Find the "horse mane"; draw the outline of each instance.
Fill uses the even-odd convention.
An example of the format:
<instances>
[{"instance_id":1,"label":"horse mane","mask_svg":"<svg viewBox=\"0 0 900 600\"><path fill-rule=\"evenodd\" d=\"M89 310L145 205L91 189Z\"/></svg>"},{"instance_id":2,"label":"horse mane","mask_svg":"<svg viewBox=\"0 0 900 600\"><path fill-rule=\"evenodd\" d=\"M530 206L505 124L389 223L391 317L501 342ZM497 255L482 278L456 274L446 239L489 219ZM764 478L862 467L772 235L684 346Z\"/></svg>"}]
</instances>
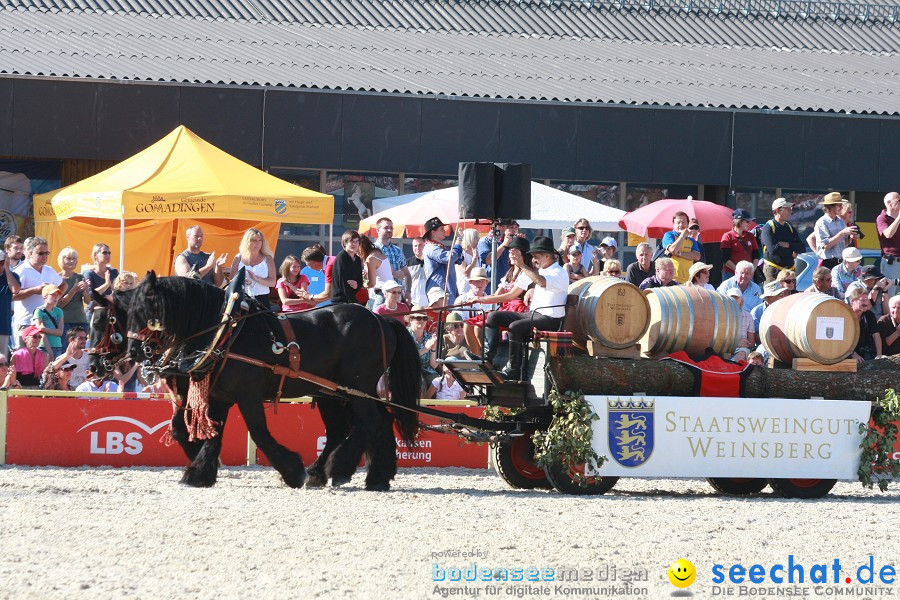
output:
<instances>
[{"instance_id":1,"label":"horse mane","mask_svg":"<svg viewBox=\"0 0 900 600\"><path fill-rule=\"evenodd\" d=\"M165 335L179 341L199 330L212 326L220 320L225 296L225 292L217 287L193 278L177 276L159 278L148 275L147 279L135 289L131 301L132 314L137 317L138 323L129 326L133 330L136 326L144 327L149 319L158 319L163 326Z\"/></svg>"}]
</instances>

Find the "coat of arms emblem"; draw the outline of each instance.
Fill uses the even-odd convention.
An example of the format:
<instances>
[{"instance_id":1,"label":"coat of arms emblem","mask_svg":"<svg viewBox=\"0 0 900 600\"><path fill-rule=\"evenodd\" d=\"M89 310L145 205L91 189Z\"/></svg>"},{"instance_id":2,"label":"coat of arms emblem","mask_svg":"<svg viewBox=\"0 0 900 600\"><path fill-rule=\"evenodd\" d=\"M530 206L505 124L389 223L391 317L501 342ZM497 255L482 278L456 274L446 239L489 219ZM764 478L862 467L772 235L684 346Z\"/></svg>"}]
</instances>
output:
<instances>
[{"instance_id":1,"label":"coat of arms emblem","mask_svg":"<svg viewBox=\"0 0 900 600\"><path fill-rule=\"evenodd\" d=\"M623 467L632 468L640 466L649 460L653 450L654 440L654 401L641 398L617 398L608 400L608 440L610 451L614 460Z\"/></svg>"}]
</instances>

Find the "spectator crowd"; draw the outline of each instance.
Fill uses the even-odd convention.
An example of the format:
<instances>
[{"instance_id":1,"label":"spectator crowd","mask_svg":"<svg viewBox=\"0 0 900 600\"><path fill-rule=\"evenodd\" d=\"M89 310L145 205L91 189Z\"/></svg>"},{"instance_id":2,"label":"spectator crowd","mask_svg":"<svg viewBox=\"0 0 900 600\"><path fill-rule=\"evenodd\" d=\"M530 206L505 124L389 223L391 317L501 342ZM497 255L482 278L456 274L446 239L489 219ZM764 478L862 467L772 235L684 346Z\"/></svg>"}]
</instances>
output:
<instances>
[{"instance_id":1,"label":"spectator crowd","mask_svg":"<svg viewBox=\"0 0 900 600\"><path fill-rule=\"evenodd\" d=\"M772 202L772 218L753 229L749 214L740 208L732 213L732 228L720 238L721 266L705 262L699 221L680 211L672 215L672 228L655 248L644 241L635 248L636 261L623 270L615 237L595 239L590 223L583 218L562 232L559 244L540 236L529 242L513 220L482 237L475 229L452 229L435 217L426 222L422 236L413 238L409 257L393 242L394 224L387 218L378 219L374 240L352 230L344 231L338 255L328 256L325 247L316 243L297 255L287 255L279 266L262 231L247 229L231 262L229 274L245 268L247 292L268 307L273 297L279 310L290 313L343 302L363 305L377 314L403 322L417 347L424 375L422 389L426 398L462 398L465 394L446 362L481 358L493 362L504 331L509 343L509 360L501 372L509 379L521 378L523 347L533 327L552 330L561 328L569 284L590 276L618 277L644 289L680 285L713 289L734 299L741 308L740 344L731 358L762 365L767 359L760 329L763 314L780 300L798 292L795 258L809 246L819 259L806 293L824 294L847 302L859 321L861 336L851 357L860 362L900 354L900 303L897 280L900 275L900 193L888 194L876 223L882 255L878 264L863 265L857 242L862 236L848 202L836 191L823 197L823 214L804 243L790 221L793 205L782 197ZM51 249L44 238L9 236L0 252L0 386L87 391L139 391L147 389L136 364L125 359L105 378L89 371L87 345L95 297L133 288L140 282L137 274L112 268L110 247L98 242L82 265L75 249L66 246L56 254L56 268L50 265ZM198 225L186 231L186 249L175 257L174 274L223 285L229 256L203 252L204 233ZM714 288L710 281L714 269L721 272L722 283Z\"/></svg>"}]
</instances>

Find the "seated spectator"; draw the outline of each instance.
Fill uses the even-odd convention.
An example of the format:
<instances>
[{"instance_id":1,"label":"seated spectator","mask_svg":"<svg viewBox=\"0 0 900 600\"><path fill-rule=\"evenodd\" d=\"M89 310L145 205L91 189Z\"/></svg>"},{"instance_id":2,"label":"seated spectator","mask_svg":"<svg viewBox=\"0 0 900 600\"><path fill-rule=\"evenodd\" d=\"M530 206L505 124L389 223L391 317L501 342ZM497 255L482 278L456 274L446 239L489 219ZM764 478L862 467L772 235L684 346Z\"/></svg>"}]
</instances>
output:
<instances>
[{"instance_id":1,"label":"seated spectator","mask_svg":"<svg viewBox=\"0 0 900 600\"><path fill-rule=\"evenodd\" d=\"M431 334L425 331L428 319L426 307L415 305L412 313L406 316L407 326L417 348L422 370L422 389L424 390L438 374L436 370L438 365L435 349L437 344L437 338Z\"/></svg>"},{"instance_id":2,"label":"seated spectator","mask_svg":"<svg viewBox=\"0 0 900 600\"><path fill-rule=\"evenodd\" d=\"M306 264L300 272L309 280L307 291L311 297L322 293L325 289L325 275L324 271L326 258L326 252L324 247L320 244L315 244L306 248L301 255L301 260ZM323 306L330 303L330 298L316 303L317 306Z\"/></svg>"},{"instance_id":3,"label":"seated spectator","mask_svg":"<svg viewBox=\"0 0 900 600\"><path fill-rule=\"evenodd\" d=\"M715 291L715 288L709 283L711 270L713 265L697 261L691 266L689 272L689 280L686 286L700 287L711 291Z\"/></svg>"},{"instance_id":4,"label":"seated spectator","mask_svg":"<svg viewBox=\"0 0 900 600\"><path fill-rule=\"evenodd\" d=\"M805 293L823 293L838 299L842 299L841 295L832 285L832 271L826 267L817 267L813 273L812 285L805 290Z\"/></svg>"},{"instance_id":5,"label":"seated spectator","mask_svg":"<svg viewBox=\"0 0 900 600\"><path fill-rule=\"evenodd\" d=\"M799 292L796 288L797 281L797 277L795 272L791 270L780 270L775 280L784 288L789 290L788 296Z\"/></svg>"},{"instance_id":6,"label":"seated spectator","mask_svg":"<svg viewBox=\"0 0 900 600\"><path fill-rule=\"evenodd\" d=\"M139 284L139 279L136 273L129 271L122 271L114 282L113 287L114 292L126 291L133 289Z\"/></svg>"},{"instance_id":7,"label":"seated spectator","mask_svg":"<svg viewBox=\"0 0 900 600\"><path fill-rule=\"evenodd\" d=\"M276 288L281 304L281 310L285 313L296 312L312 308L316 304L310 298L308 290L310 280L301 272L302 268L300 259L292 255L287 255L281 264L279 270L281 276L276 283Z\"/></svg>"},{"instance_id":8,"label":"seated spectator","mask_svg":"<svg viewBox=\"0 0 900 600\"><path fill-rule=\"evenodd\" d=\"M485 297L489 280L485 268L477 267L471 271L469 278L470 290L457 299L458 304L468 305L470 309L457 311L465 320L463 330L466 344L475 356L480 356L482 351L481 334L486 313L495 309L495 305L482 302L481 299Z\"/></svg>"},{"instance_id":9,"label":"seated spectator","mask_svg":"<svg viewBox=\"0 0 900 600\"><path fill-rule=\"evenodd\" d=\"M11 368L9 363L4 355L0 354L0 389L7 389L14 386L13 385L15 381L14 373L14 369Z\"/></svg>"},{"instance_id":10,"label":"seated spectator","mask_svg":"<svg viewBox=\"0 0 900 600\"><path fill-rule=\"evenodd\" d=\"M750 353L747 360L749 364L756 366L763 367L765 366L763 354L755 351Z\"/></svg>"},{"instance_id":11,"label":"seated spectator","mask_svg":"<svg viewBox=\"0 0 900 600\"><path fill-rule=\"evenodd\" d=\"M889 314L885 315L878 320L877 325L879 335L881 336L883 348L883 354L887 356L894 356L900 354L900 296L892 296L889 301Z\"/></svg>"},{"instance_id":12,"label":"seated spectator","mask_svg":"<svg viewBox=\"0 0 900 600\"><path fill-rule=\"evenodd\" d=\"M858 279L848 285L847 292L855 287L862 289L868 294L873 315L878 319L890 312L888 307L890 283L875 265L867 265L860 270L860 275Z\"/></svg>"},{"instance_id":13,"label":"seated spectator","mask_svg":"<svg viewBox=\"0 0 900 600\"><path fill-rule=\"evenodd\" d=\"M38 328L42 338L42 347L48 352L50 359L62 353L62 337L64 329L64 323L63 310L57 306L59 300L62 295L62 291L56 285L48 284L42 288L43 304L34 311L32 324Z\"/></svg>"},{"instance_id":14,"label":"seated spectator","mask_svg":"<svg viewBox=\"0 0 900 600\"><path fill-rule=\"evenodd\" d=\"M466 392L454 377L452 373L446 366L442 366L442 376L433 379L424 397L428 399L464 399L466 396ZM451 361L454 359L447 359Z\"/></svg>"},{"instance_id":15,"label":"seated spectator","mask_svg":"<svg viewBox=\"0 0 900 600\"><path fill-rule=\"evenodd\" d=\"M25 345L11 354L10 365L13 372L13 382L17 382L20 387L27 388L38 388L40 384L40 377L45 367L49 362L49 358L39 346L42 338L39 328L32 325L25 328L22 332L22 337Z\"/></svg>"},{"instance_id":16,"label":"seated spectator","mask_svg":"<svg viewBox=\"0 0 900 600\"><path fill-rule=\"evenodd\" d=\"M409 311L409 306L401 301L403 291L403 287L397 282L393 280L389 280L382 284L381 289L385 299L384 302L375 307L373 313L386 317L392 317L404 323L406 322L405 316Z\"/></svg>"},{"instance_id":17,"label":"seated spectator","mask_svg":"<svg viewBox=\"0 0 900 600\"><path fill-rule=\"evenodd\" d=\"M764 290L761 296L762 302L753 308L750 312L752 318L751 331L754 335L755 342L760 342L762 337L760 330L761 317L764 311L774 302L789 295L789 290L783 287L776 281L771 281L765 285Z\"/></svg>"},{"instance_id":18,"label":"seated spectator","mask_svg":"<svg viewBox=\"0 0 900 600\"><path fill-rule=\"evenodd\" d=\"M77 366L75 363L67 361L56 369L52 363L47 365L43 372L42 383L41 387L45 390L72 391L74 388L71 384L71 377Z\"/></svg>"},{"instance_id":19,"label":"seated spectator","mask_svg":"<svg viewBox=\"0 0 900 600\"><path fill-rule=\"evenodd\" d=\"M450 357L456 358L462 360L474 360L475 357L468 347L465 340L463 327L464 325L464 320L460 314L456 312L451 312L447 317L444 326L444 331L442 349L442 358L446 359Z\"/></svg>"},{"instance_id":20,"label":"seated spectator","mask_svg":"<svg viewBox=\"0 0 900 600\"><path fill-rule=\"evenodd\" d=\"M740 336L738 346L731 357L732 361L748 360L751 349L755 346L753 330L753 319L750 313L743 309L743 297L739 289L733 288L728 291L726 295L735 300L741 309L741 323L739 328Z\"/></svg>"},{"instance_id":21,"label":"seated spectator","mask_svg":"<svg viewBox=\"0 0 900 600\"><path fill-rule=\"evenodd\" d=\"M99 375L89 372L85 381L76 388L76 391L81 392L115 392L119 391L119 387L117 383L109 379L105 379Z\"/></svg>"},{"instance_id":22,"label":"seated spectator","mask_svg":"<svg viewBox=\"0 0 900 600\"><path fill-rule=\"evenodd\" d=\"M77 366L73 371L69 383L74 389L83 382L90 363L90 356L85 350L88 337L84 326L76 324L66 334L67 345L66 349L63 353L56 357L53 363L54 368L60 368L65 362L71 362Z\"/></svg>"},{"instance_id":23,"label":"seated spectator","mask_svg":"<svg viewBox=\"0 0 900 600\"><path fill-rule=\"evenodd\" d=\"M603 263L603 269L600 274L603 276L614 277L622 280L622 269L620 260L610 258L605 260ZM603 248L602 244L600 248Z\"/></svg>"},{"instance_id":24,"label":"seated spectator","mask_svg":"<svg viewBox=\"0 0 900 600\"><path fill-rule=\"evenodd\" d=\"M653 253L653 249L650 244L646 242L641 242L636 248L636 262L627 267L625 280L633 285L640 286L643 281L654 275L655 271L652 259Z\"/></svg>"},{"instance_id":25,"label":"seated spectator","mask_svg":"<svg viewBox=\"0 0 900 600\"><path fill-rule=\"evenodd\" d=\"M565 256L566 260L564 267L568 275L570 282L575 282L589 275L588 271L583 265L581 261L582 255L582 249L580 244L574 243L569 248Z\"/></svg>"},{"instance_id":26,"label":"seated spectator","mask_svg":"<svg viewBox=\"0 0 900 600\"><path fill-rule=\"evenodd\" d=\"M606 273L608 270L606 263L615 259L617 248L617 241L612 236L604 237L598 246L597 262L596 273L601 275ZM621 271L621 263L619 263L619 268Z\"/></svg>"},{"instance_id":27,"label":"seated spectator","mask_svg":"<svg viewBox=\"0 0 900 600\"><path fill-rule=\"evenodd\" d=\"M656 288L672 286L678 285L674 278L675 272L675 265L671 258L665 257L659 257L654 264L654 274L643 281L639 286L641 290Z\"/></svg>"},{"instance_id":28,"label":"seated spectator","mask_svg":"<svg viewBox=\"0 0 900 600\"><path fill-rule=\"evenodd\" d=\"M118 391L127 392L139 392L147 385L142 375L138 364L129 358L119 362L114 368L112 375L117 384Z\"/></svg>"},{"instance_id":29,"label":"seated spectator","mask_svg":"<svg viewBox=\"0 0 900 600\"><path fill-rule=\"evenodd\" d=\"M866 291L857 287L847 294L847 300L854 313L859 320L860 328L859 340L851 356L859 362L871 360L882 357L882 341L878 331L877 321L870 309L871 305Z\"/></svg>"},{"instance_id":30,"label":"seated spectator","mask_svg":"<svg viewBox=\"0 0 900 600\"><path fill-rule=\"evenodd\" d=\"M751 311L762 302L760 295L762 291L759 285L753 281L753 275L755 270L753 264L747 261L740 261L736 266L736 275L724 281L718 288L718 292L724 294L731 288L736 288L741 291L744 299L744 306L746 310Z\"/></svg>"},{"instance_id":31,"label":"seated spectator","mask_svg":"<svg viewBox=\"0 0 900 600\"><path fill-rule=\"evenodd\" d=\"M835 288L842 298L846 297L847 288L852 282L857 281L860 273L860 266L862 258L861 252L856 247L849 247L844 249L842 255L843 261L832 268L832 280Z\"/></svg>"}]
</instances>

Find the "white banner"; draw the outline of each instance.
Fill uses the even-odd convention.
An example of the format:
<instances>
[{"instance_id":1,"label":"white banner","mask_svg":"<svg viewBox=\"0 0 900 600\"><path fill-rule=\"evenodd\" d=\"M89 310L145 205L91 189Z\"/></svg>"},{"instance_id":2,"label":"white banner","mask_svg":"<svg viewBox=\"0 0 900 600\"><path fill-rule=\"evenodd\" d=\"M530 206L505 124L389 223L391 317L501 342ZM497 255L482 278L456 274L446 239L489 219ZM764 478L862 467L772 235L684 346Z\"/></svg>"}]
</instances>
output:
<instances>
[{"instance_id":1,"label":"white banner","mask_svg":"<svg viewBox=\"0 0 900 600\"><path fill-rule=\"evenodd\" d=\"M870 403L860 401L751 398L587 396L587 401L599 417L593 424L593 449L607 460L599 470L599 475L651 477L721 477L857 479L861 438L859 423L869 423Z\"/></svg>"}]
</instances>

